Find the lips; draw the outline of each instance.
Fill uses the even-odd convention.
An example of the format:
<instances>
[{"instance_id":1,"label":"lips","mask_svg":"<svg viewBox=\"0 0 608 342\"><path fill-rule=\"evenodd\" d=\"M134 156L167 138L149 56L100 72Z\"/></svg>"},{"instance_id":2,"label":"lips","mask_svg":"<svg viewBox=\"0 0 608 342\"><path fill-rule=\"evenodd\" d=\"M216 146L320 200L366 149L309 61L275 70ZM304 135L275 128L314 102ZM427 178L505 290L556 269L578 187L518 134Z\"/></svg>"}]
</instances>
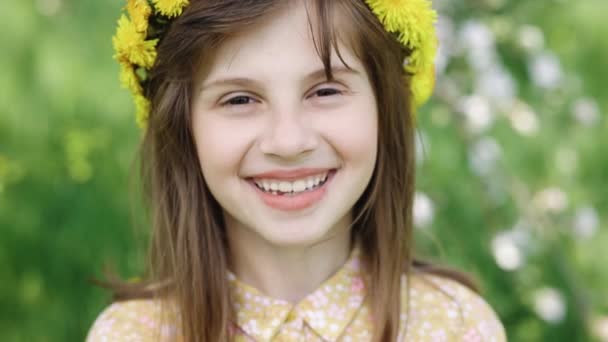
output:
<instances>
[{"instance_id":1,"label":"lips","mask_svg":"<svg viewBox=\"0 0 608 342\"><path fill-rule=\"evenodd\" d=\"M293 181L298 179L307 177L312 176L321 175L330 171L335 170L331 168L299 168L301 169L285 170L274 170L261 173L254 175L248 178L255 179L275 179L287 181Z\"/></svg>"},{"instance_id":2,"label":"lips","mask_svg":"<svg viewBox=\"0 0 608 342\"><path fill-rule=\"evenodd\" d=\"M300 170L282 171L276 171L259 174L249 179L248 183L253 187L256 193L264 204L272 208L284 211L290 211L301 210L312 206L321 200L324 196L337 171L334 169L298 169Z\"/></svg>"}]
</instances>

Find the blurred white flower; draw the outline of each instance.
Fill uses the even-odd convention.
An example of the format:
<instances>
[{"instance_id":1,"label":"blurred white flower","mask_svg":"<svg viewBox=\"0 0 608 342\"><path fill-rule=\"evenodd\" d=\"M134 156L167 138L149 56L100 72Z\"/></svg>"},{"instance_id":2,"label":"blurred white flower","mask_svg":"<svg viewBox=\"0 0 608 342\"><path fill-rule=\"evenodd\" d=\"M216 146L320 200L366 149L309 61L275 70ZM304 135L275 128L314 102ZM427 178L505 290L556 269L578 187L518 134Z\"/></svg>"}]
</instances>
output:
<instances>
[{"instance_id":1,"label":"blurred white flower","mask_svg":"<svg viewBox=\"0 0 608 342\"><path fill-rule=\"evenodd\" d=\"M577 210L574 217L573 224L573 230L576 235L581 238L590 238L597 232L600 222L599 216L595 208L588 206L586 207L582 207Z\"/></svg>"},{"instance_id":2,"label":"blurred white flower","mask_svg":"<svg viewBox=\"0 0 608 342\"><path fill-rule=\"evenodd\" d=\"M504 270L509 271L513 271L518 269L524 264L524 257L522 251L516 242L513 234L509 231L499 233L492 239L491 246L495 260L498 266Z\"/></svg>"},{"instance_id":3,"label":"blurred white flower","mask_svg":"<svg viewBox=\"0 0 608 342\"><path fill-rule=\"evenodd\" d=\"M553 89L558 86L562 79L562 71L559 59L554 54L547 52L537 54L532 57L528 64L529 73L534 84L540 88L549 89Z\"/></svg>"},{"instance_id":4,"label":"blurred white flower","mask_svg":"<svg viewBox=\"0 0 608 342\"><path fill-rule=\"evenodd\" d=\"M496 164L500 160L502 153L500 145L492 137L483 137L473 144L469 152L468 158L470 167L477 175L484 176L490 175L496 168Z\"/></svg>"},{"instance_id":5,"label":"blurred white flower","mask_svg":"<svg viewBox=\"0 0 608 342\"><path fill-rule=\"evenodd\" d=\"M590 98L581 98L574 102L572 106L572 114L577 121L582 124L586 126L592 126L596 124L600 118L600 112L599 107L596 101Z\"/></svg>"},{"instance_id":6,"label":"blurred white flower","mask_svg":"<svg viewBox=\"0 0 608 342\"><path fill-rule=\"evenodd\" d=\"M465 97L460 100L459 107L460 112L464 114L466 121L466 127L471 133L478 134L482 133L492 126L494 119L494 114L492 113L492 109L489 103L485 97L476 94Z\"/></svg>"},{"instance_id":7,"label":"blurred white flower","mask_svg":"<svg viewBox=\"0 0 608 342\"><path fill-rule=\"evenodd\" d=\"M450 59L454 52L455 46L455 30L453 21L449 17L440 15L436 25L439 44L435 65L436 69L436 74L439 75L443 73L448 64Z\"/></svg>"},{"instance_id":8,"label":"blurred white flower","mask_svg":"<svg viewBox=\"0 0 608 342\"><path fill-rule=\"evenodd\" d=\"M566 305L564 297L560 291L554 288L546 287L536 291L534 295L534 310L539 317L547 322L555 324L558 323L564 319L566 312Z\"/></svg>"},{"instance_id":9,"label":"blurred white flower","mask_svg":"<svg viewBox=\"0 0 608 342\"><path fill-rule=\"evenodd\" d=\"M508 113L509 118L512 126L515 131L522 135L527 136L533 136L537 134L539 130L539 121L537 115L530 106L525 103L520 101L516 101L511 109Z\"/></svg>"},{"instance_id":10,"label":"blurred white flower","mask_svg":"<svg viewBox=\"0 0 608 342\"><path fill-rule=\"evenodd\" d=\"M518 39L519 45L528 51L534 53L541 51L544 47L545 40L544 39L544 35L541 29L536 26L528 25L523 25L519 30L518 35Z\"/></svg>"},{"instance_id":11,"label":"blurred white flower","mask_svg":"<svg viewBox=\"0 0 608 342\"><path fill-rule=\"evenodd\" d=\"M506 104L511 102L516 95L517 92L516 83L512 75L501 66L494 64L487 70L477 75L475 85L475 92L492 100L500 104Z\"/></svg>"},{"instance_id":12,"label":"blurred white flower","mask_svg":"<svg viewBox=\"0 0 608 342\"><path fill-rule=\"evenodd\" d=\"M432 222L434 218L435 211L433 201L424 193L420 192L416 192L414 196L413 215L414 227L421 228L429 226Z\"/></svg>"},{"instance_id":13,"label":"blurred white flower","mask_svg":"<svg viewBox=\"0 0 608 342\"><path fill-rule=\"evenodd\" d=\"M459 47L461 51L466 53L468 62L471 67L478 71L487 69L495 63L496 59L495 38L494 34L486 24L475 20L469 20L462 25L459 36Z\"/></svg>"},{"instance_id":14,"label":"blurred white flower","mask_svg":"<svg viewBox=\"0 0 608 342\"><path fill-rule=\"evenodd\" d=\"M595 318L592 324L592 331L595 336L596 337L602 342L608 342L608 316L600 316L602 317Z\"/></svg>"},{"instance_id":15,"label":"blurred white flower","mask_svg":"<svg viewBox=\"0 0 608 342\"><path fill-rule=\"evenodd\" d=\"M472 19L464 22L460 31L461 46L472 49L476 48L480 49L489 48L493 48L495 45L495 38L493 33L487 25L479 21Z\"/></svg>"},{"instance_id":16,"label":"blurred white flower","mask_svg":"<svg viewBox=\"0 0 608 342\"><path fill-rule=\"evenodd\" d=\"M550 212L557 213L561 212L567 208L568 204L568 199L566 193L557 187L549 187L539 192L535 195L533 200L537 207L542 210Z\"/></svg>"},{"instance_id":17,"label":"blurred white flower","mask_svg":"<svg viewBox=\"0 0 608 342\"><path fill-rule=\"evenodd\" d=\"M560 147L556 149L555 160L556 168L561 172L567 175L571 175L575 172L578 166L578 154L576 150L569 147Z\"/></svg>"}]
</instances>

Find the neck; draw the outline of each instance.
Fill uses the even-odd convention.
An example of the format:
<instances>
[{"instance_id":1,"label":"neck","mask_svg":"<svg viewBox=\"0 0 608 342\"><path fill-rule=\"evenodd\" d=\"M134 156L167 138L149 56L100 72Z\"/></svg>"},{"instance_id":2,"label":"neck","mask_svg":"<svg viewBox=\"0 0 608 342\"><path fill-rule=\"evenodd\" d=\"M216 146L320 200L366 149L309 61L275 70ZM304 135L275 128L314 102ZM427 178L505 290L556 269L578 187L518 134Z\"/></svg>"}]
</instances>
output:
<instances>
[{"instance_id":1,"label":"neck","mask_svg":"<svg viewBox=\"0 0 608 342\"><path fill-rule=\"evenodd\" d=\"M270 297L296 303L314 291L326 280L339 270L345 263L351 250L350 241L350 229L332 229L330 238L317 242L312 245L298 245L280 246L274 245L265 240L250 229L238 226L227 229L230 253L230 268L239 280L255 288Z\"/></svg>"}]
</instances>

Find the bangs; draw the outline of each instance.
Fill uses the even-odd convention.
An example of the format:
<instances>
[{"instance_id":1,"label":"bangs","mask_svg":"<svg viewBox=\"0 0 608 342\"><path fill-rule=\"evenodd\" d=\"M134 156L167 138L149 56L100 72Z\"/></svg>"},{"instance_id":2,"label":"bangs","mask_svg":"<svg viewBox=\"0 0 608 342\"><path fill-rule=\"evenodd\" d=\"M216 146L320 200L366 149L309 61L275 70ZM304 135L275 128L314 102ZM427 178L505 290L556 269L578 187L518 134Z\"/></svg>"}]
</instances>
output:
<instances>
[{"instance_id":1,"label":"bangs","mask_svg":"<svg viewBox=\"0 0 608 342\"><path fill-rule=\"evenodd\" d=\"M397 70L399 76L405 75L402 66L409 53L398 41L396 37L386 31L383 26L363 1L343 0L307 0L307 9L310 31L316 51L324 66L327 79L333 80L331 59L334 52L342 64L348 69L353 70L345 61L340 52L340 48L347 48L364 66L368 75L378 75L388 70ZM377 96L382 82L374 82L373 87Z\"/></svg>"},{"instance_id":2,"label":"bangs","mask_svg":"<svg viewBox=\"0 0 608 342\"><path fill-rule=\"evenodd\" d=\"M347 69L352 70L342 57L340 50L341 46L348 49L362 62L364 63L362 49L363 45L362 39L364 36L364 25L357 25L362 17L357 15L357 10L367 10L366 6L361 6L360 2L356 1L332 0L334 1L315 0L307 1L308 6L306 6L310 31L317 54L323 63L327 80L333 80L332 65L332 56L334 51L340 61Z\"/></svg>"},{"instance_id":3,"label":"bangs","mask_svg":"<svg viewBox=\"0 0 608 342\"><path fill-rule=\"evenodd\" d=\"M161 68L156 68L153 75L176 80L189 80L196 71L204 73L212 64L219 49L228 40L261 24L270 17L285 10L296 1L304 1L307 13L309 28L316 52L324 66L327 79L333 80L331 64L332 56L336 56L345 67L352 70L341 56L340 47L350 49L354 56L359 59L368 71L379 63L377 54L386 54L390 51L400 51L400 44L386 32L381 24L362 0L289 0L209 0L191 3L182 16L176 19L166 36L161 38L158 54L166 58ZM404 61L401 56L394 61L400 65Z\"/></svg>"}]
</instances>

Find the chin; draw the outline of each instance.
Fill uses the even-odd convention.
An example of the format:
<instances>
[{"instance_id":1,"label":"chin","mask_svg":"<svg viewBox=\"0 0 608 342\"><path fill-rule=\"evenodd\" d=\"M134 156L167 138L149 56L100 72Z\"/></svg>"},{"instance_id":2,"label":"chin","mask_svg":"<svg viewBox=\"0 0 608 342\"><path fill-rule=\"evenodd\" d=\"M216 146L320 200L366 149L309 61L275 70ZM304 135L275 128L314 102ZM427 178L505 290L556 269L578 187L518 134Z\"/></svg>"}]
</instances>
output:
<instances>
[{"instance_id":1,"label":"chin","mask_svg":"<svg viewBox=\"0 0 608 342\"><path fill-rule=\"evenodd\" d=\"M332 230L329 224L323 224L307 222L300 223L279 223L264 225L265 229L257 230L256 233L269 244L278 247L311 246L328 239Z\"/></svg>"}]
</instances>

